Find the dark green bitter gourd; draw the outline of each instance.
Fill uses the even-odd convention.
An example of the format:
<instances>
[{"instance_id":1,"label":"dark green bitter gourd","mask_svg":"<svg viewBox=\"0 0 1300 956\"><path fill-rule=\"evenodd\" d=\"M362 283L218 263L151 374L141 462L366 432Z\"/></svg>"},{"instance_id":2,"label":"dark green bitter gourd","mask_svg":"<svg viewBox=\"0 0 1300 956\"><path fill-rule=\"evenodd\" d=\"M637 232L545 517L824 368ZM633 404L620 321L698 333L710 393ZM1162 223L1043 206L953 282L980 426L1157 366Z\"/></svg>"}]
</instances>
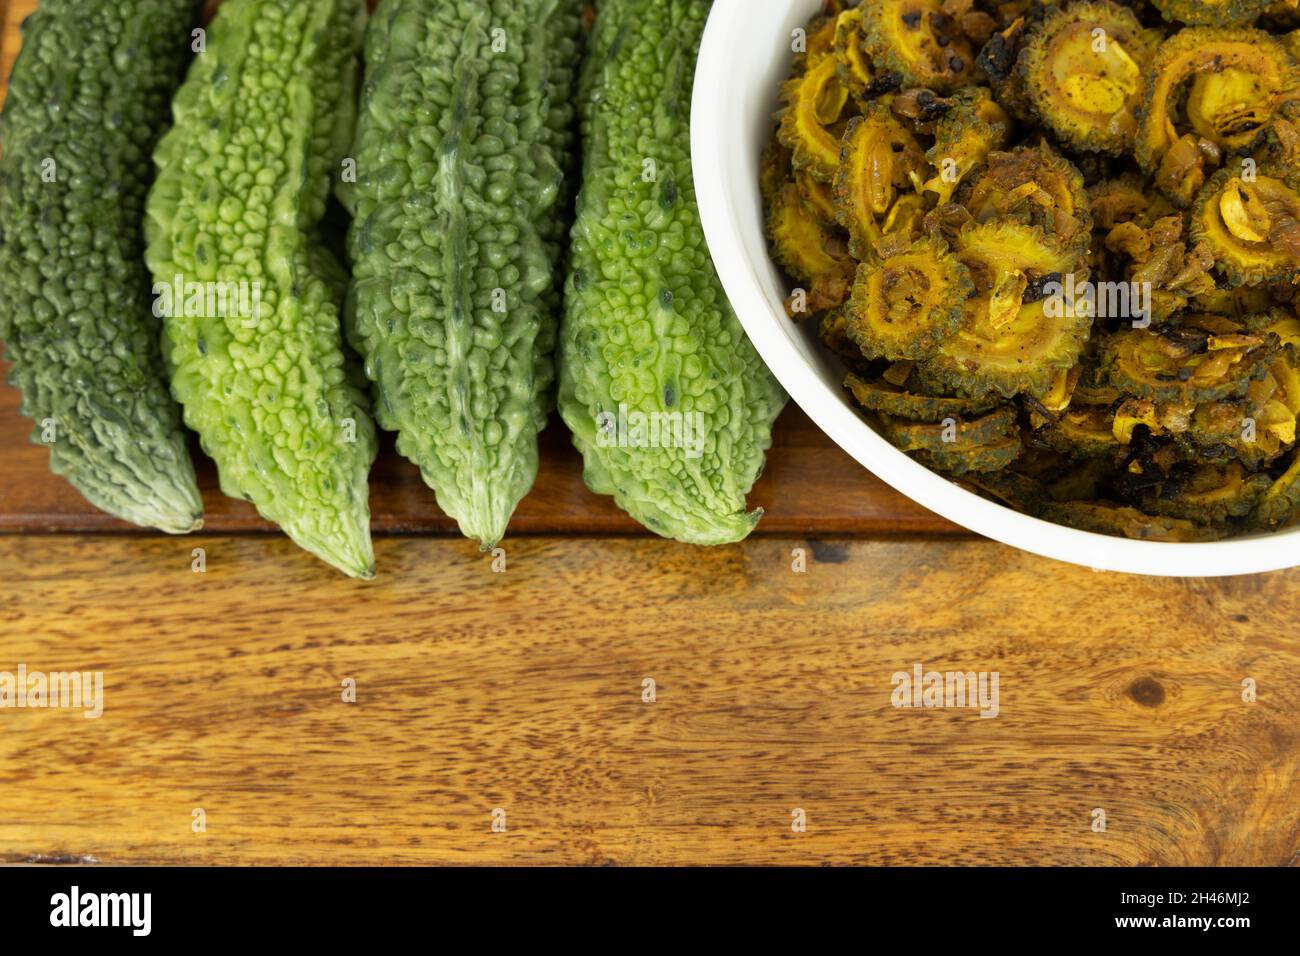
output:
<instances>
[{"instance_id":1,"label":"dark green bitter gourd","mask_svg":"<svg viewBox=\"0 0 1300 956\"><path fill-rule=\"evenodd\" d=\"M226 0L207 32L206 51L199 55L174 103L175 125L156 150L159 177L148 199L148 261L157 283L178 290L165 321L164 353L188 424L199 433L205 450L218 463L224 493L248 499L303 547L352 576L366 578L374 574L367 483L377 444L363 386L349 371L340 322L344 274L319 235L333 181L343 175L354 123L358 60L365 15L362 0Z\"/></svg>"},{"instance_id":2,"label":"dark green bitter gourd","mask_svg":"<svg viewBox=\"0 0 1300 956\"><path fill-rule=\"evenodd\" d=\"M202 507L178 411L169 393L158 343L159 331L142 256L145 196L154 172L149 155L166 122L168 102L182 74L198 9L194 0L45 0L25 23L22 50L11 75L0 135L0 336L14 365L8 382L22 390L22 413L36 420L33 441L50 445L51 470L69 480L94 506L126 520L175 534L201 527Z\"/></svg>"},{"instance_id":3,"label":"dark green bitter gourd","mask_svg":"<svg viewBox=\"0 0 1300 956\"><path fill-rule=\"evenodd\" d=\"M347 309L349 333L375 386L377 419L382 427L398 432L397 450L418 465L444 511L457 520L463 533L490 549L503 535L517 504L534 484L538 462L537 437L553 404L553 355L560 300L559 262L566 229L564 174L570 162L582 0L382 0L372 18L366 41L366 74L356 140L357 182L340 190L355 216L348 240L354 280Z\"/></svg>"},{"instance_id":4,"label":"dark green bitter gourd","mask_svg":"<svg viewBox=\"0 0 1300 956\"><path fill-rule=\"evenodd\" d=\"M746 512L745 497L761 471L774 420L786 401L783 393L752 346L720 286L700 225L691 167L689 119L696 56L710 4L704 0L607 0L600 4L579 100L585 169L571 245L572 261L560 347L560 410L585 458L587 483L596 493L609 494L633 517L660 535L696 544L719 544L743 539L755 527L761 512Z\"/></svg>"}]
</instances>

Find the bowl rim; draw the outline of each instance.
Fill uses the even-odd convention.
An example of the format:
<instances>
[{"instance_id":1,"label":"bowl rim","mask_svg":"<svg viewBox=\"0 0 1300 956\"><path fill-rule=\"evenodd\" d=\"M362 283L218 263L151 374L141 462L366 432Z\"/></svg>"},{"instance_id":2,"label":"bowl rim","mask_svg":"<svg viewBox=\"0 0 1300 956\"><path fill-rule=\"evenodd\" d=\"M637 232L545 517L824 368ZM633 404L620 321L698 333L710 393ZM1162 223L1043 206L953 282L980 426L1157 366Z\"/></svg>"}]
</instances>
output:
<instances>
[{"instance_id":1,"label":"bowl rim","mask_svg":"<svg viewBox=\"0 0 1300 956\"><path fill-rule=\"evenodd\" d=\"M727 167L728 152L721 146L749 139L746 121L727 94L749 72L761 52L736 46L733 26L741 17L751 19L767 5L738 0L718 0L712 6L701 43L695 77L690 126L695 190L703 232L722 286L752 343L783 387L813 422L860 464L901 493L952 522L993 540L1041 556L1096 569L1152 576L1203 577L1261 573L1300 565L1300 529L1212 542L1160 542L1126 539L1070 528L1023 514L968 491L911 459L876 433L818 371L792 351L789 339L779 323L790 322L780 304L764 291L761 272L746 254L742 228L736 216L736 189L757 189L756 168L743 186ZM792 5L805 0L767 0Z\"/></svg>"}]
</instances>

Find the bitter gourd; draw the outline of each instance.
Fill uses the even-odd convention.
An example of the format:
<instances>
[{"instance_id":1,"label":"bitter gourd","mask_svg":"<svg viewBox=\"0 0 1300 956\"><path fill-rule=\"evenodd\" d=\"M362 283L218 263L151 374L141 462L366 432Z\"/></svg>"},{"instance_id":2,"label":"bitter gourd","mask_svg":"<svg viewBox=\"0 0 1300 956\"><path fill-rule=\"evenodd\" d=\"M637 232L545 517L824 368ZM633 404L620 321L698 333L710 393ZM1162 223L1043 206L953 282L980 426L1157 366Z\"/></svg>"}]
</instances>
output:
<instances>
[{"instance_id":1,"label":"bitter gourd","mask_svg":"<svg viewBox=\"0 0 1300 956\"><path fill-rule=\"evenodd\" d=\"M348 309L350 334L377 389L376 413L381 426L398 432L398 450L418 465L444 511L457 520L463 533L490 549L501 539L517 503L533 486L538 466L537 437L552 406L553 356L559 307L564 173L570 162L577 47L581 30L581 4L575 0L493 0L476 4L409 0L385 0L371 21L366 42L367 72L355 148L359 176L353 195L355 219L348 239L354 278Z\"/></svg>"},{"instance_id":2,"label":"bitter gourd","mask_svg":"<svg viewBox=\"0 0 1300 956\"><path fill-rule=\"evenodd\" d=\"M374 576L366 477L377 447L364 393L349 375L342 340L338 294L340 269L315 233L325 213L332 177L340 173L355 114L356 64L364 18L363 0L227 0L208 29L206 45L174 101L175 126L155 151L160 175L148 199L148 261L158 283L226 287L240 292L239 308L174 306L165 322L164 352L187 420L218 465L224 492L251 501L300 545L354 577Z\"/></svg>"},{"instance_id":3,"label":"bitter gourd","mask_svg":"<svg viewBox=\"0 0 1300 956\"><path fill-rule=\"evenodd\" d=\"M45 0L25 23L23 48L11 77L3 121L4 158L0 163L0 332L14 366L9 381L23 392L22 411L37 421L32 440L50 444L52 471L68 479L92 504L123 519L177 534L200 526L202 507L177 410L168 392L158 344L158 323L151 306L147 273L141 260L143 207L153 169L148 155L165 122L169 97L180 79L198 6L191 0Z\"/></svg>"},{"instance_id":4,"label":"bitter gourd","mask_svg":"<svg viewBox=\"0 0 1300 956\"><path fill-rule=\"evenodd\" d=\"M636 519L659 534L692 543L715 544L742 539L754 528L760 513L745 511L745 496L761 470L773 423L785 397L747 338L716 277L700 226L693 185L688 126L696 54L710 4L704 0L608 0L600 5L579 99L585 146L583 183L572 240L572 260L561 339L560 410L585 458L587 484L598 493L609 494Z\"/></svg>"}]
</instances>

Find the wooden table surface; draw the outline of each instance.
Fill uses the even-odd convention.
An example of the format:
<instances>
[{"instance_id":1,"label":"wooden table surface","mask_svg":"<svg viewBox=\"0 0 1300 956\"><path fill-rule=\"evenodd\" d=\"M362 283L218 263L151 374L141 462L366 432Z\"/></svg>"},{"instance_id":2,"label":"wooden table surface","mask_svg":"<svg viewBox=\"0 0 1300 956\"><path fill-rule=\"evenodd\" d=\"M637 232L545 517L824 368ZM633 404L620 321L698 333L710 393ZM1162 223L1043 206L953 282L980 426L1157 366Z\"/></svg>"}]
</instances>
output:
<instances>
[{"instance_id":1,"label":"wooden table surface","mask_svg":"<svg viewBox=\"0 0 1300 956\"><path fill-rule=\"evenodd\" d=\"M137 533L93 513L45 469L45 450L29 445L12 390L0 392L0 671L102 671L104 715L90 721L74 710L0 710L0 862L211 863L1084 863L1297 865L1300 849L1300 571L1213 581L1134 578L1059 565L967 536L888 489L828 443L795 409L787 412L756 501L768 509L761 535L733 548L695 549L651 538L581 486L578 461L553 425L537 490L521 508L501 574L474 545L454 537L414 471L386 452L372 484L380 578L367 584L345 580L271 532L244 506L221 499L201 465L210 520L203 534L179 539ZM927 669L998 672L1000 713L893 707L894 673ZM35 0L1 0L0 76L7 77L19 23ZM206 571L194 572L194 548L203 548Z\"/></svg>"}]
</instances>

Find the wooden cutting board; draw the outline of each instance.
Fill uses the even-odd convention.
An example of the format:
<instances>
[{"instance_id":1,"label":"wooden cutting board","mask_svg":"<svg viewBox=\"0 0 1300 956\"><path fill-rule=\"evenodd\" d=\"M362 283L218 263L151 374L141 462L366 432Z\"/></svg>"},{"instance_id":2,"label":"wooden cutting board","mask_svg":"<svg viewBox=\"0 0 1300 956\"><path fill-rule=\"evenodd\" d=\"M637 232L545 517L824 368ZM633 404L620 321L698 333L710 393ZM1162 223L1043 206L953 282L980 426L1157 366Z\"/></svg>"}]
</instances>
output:
<instances>
[{"instance_id":1,"label":"wooden cutting board","mask_svg":"<svg viewBox=\"0 0 1300 956\"><path fill-rule=\"evenodd\" d=\"M766 511L759 531L768 534L963 534L962 530L904 497L866 471L817 429L800 410L791 406L780 419L765 474L751 496L750 505ZM18 393L12 388L0 387L0 532L134 532L140 530L97 511L64 481L48 474L48 449L30 444L32 423L18 415ZM636 534L645 532L606 497L591 494L583 484L581 461L557 415L542 439L542 463L535 488L520 506L510 526L514 534ZM433 493L423 483L417 469L396 455L389 435L371 476L372 528L377 533L455 533L455 523L438 509ZM205 529L215 532L273 531L246 502L225 498L218 489L214 466L194 448L205 505ZM0 100L20 43L19 24L38 4L33 0L0 0L5 31L0 39ZM0 378L9 368L0 361Z\"/></svg>"}]
</instances>

